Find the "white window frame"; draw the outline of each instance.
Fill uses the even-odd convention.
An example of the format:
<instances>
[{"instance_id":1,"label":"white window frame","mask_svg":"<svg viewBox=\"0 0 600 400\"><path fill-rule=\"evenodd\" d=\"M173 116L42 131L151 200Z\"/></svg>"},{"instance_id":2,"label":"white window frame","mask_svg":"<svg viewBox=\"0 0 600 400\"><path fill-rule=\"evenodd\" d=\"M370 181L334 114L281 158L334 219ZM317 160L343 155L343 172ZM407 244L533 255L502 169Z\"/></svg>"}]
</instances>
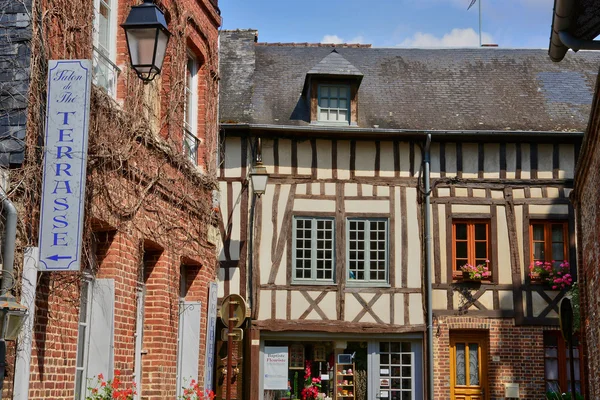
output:
<instances>
[{"instance_id":1,"label":"white window frame","mask_svg":"<svg viewBox=\"0 0 600 400\"><path fill-rule=\"evenodd\" d=\"M185 78L185 92L184 109L183 152L187 159L195 165L198 165L198 150L200 142L197 132L198 128L198 80L199 64L196 57L188 52L186 65ZM191 66L191 79L188 80L188 73L190 73L190 64Z\"/></svg>"},{"instance_id":2,"label":"white window frame","mask_svg":"<svg viewBox=\"0 0 600 400\"><path fill-rule=\"evenodd\" d=\"M335 218L331 217L294 216L293 220L292 239L292 284L322 284L324 285L335 283L335 265L336 261L335 256ZM311 278L296 278L297 254L297 238L298 220L311 221L311 268ZM331 229L332 236L331 241L331 279L322 278L322 279L317 278L317 252L318 250L317 225L319 221L326 221L330 222L332 226ZM330 250L325 248L322 250Z\"/></svg>"},{"instance_id":3,"label":"white window frame","mask_svg":"<svg viewBox=\"0 0 600 400\"><path fill-rule=\"evenodd\" d=\"M317 115L316 119L318 123L323 123L341 125L349 125L351 121L351 98L350 93L351 89L349 85L339 84L318 84L317 109ZM322 92L325 88L329 89L334 88L338 90L342 89L346 89L346 97L344 98L338 95L336 99L338 103L338 107L323 107L321 106L323 95L322 97ZM330 113L335 112L339 117L339 111L346 110L346 120L330 120ZM328 119L321 119L321 111L326 111L328 115ZM346 100L346 107L339 107L339 100ZM330 101L332 98L329 96L326 98Z\"/></svg>"},{"instance_id":4,"label":"white window frame","mask_svg":"<svg viewBox=\"0 0 600 400\"><path fill-rule=\"evenodd\" d=\"M116 98L117 78L120 70L116 64L116 46L117 26L118 0L94 0L94 17L93 48L93 69L94 73L93 80L94 84L98 85L104 88L111 97ZM108 28L108 37L109 39L108 48L103 48L100 44L100 25L99 20L100 6L105 3L109 9ZM99 76L103 67L105 72L111 76L107 78L110 82L105 85L100 81Z\"/></svg>"},{"instance_id":5,"label":"white window frame","mask_svg":"<svg viewBox=\"0 0 600 400\"><path fill-rule=\"evenodd\" d=\"M389 219L380 217L350 217L346 219L346 283L350 286L354 285L361 286L385 286L389 285L389 272L390 268L389 261L390 244L389 229ZM371 279L370 276L371 269L370 260L371 245L370 234L371 229L370 222L385 222L385 279ZM356 277L351 279L351 274L350 265L351 261L350 256L351 248L350 244L351 222L365 222L364 239L365 244L363 249L365 270L364 271L365 278L360 280Z\"/></svg>"},{"instance_id":6,"label":"white window frame","mask_svg":"<svg viewBox=\"0 0 600 400\"><path fill-rule=\"evenodd\" d=\"M75 400L83 400L86 398L88 383L87 378L87 364L89 348L90 332L90 328L89 324L90 320L92 297L93 291L92 276L85 276L82 283L81 294L83 294L85 289L86 297L80 299L80 310L78 322L78 332L76 357L75 380ZM81 320L82 311L85 311L85 321ZM80 327L83 328L83 337L81 334ZM83 346L83 351L80 351L80 346Z\"/></svg>"}]
</instances>

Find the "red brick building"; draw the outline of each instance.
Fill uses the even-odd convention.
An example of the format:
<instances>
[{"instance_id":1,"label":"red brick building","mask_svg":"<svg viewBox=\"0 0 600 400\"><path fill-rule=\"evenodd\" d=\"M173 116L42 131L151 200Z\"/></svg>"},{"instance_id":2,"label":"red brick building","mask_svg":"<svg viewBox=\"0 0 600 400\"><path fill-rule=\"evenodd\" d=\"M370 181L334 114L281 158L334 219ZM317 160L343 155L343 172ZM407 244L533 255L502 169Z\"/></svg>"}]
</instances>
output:
<instances>
[{"instance_id":1,"label":"red brick building","mask_svg":"<svg viewBox=\"0 0 600 400\"><path fill-rule=\"evenodd\" d=\"M131 70L124 33L120 26L137 1L121 0L70 1L46 0L24 3L22 26L30 28L21 44L24 63L17 72L29 77L28 85L17 89L27 108L15 107L26 128L22 148L1 147L3 152L19 153L22 157L3 157L10 184L6 187L10 200L17 205L19 216L16 263L18 295L25 248L37 246L44 129L44 110L48 60L93 59L93 69L83 244L83 266L80 272L38 272L33 309L29 310L34 330L24 330L21 343L31 343L29 378L19 370L15 373L14 348L10 348L9 379L5 382L3 398L36 399L83 399L98 373L110 380L118 375L124 389L137 385L135 399L174 399L191 378L204 385L207 321L208 285L216 279L217 239L214 194L216 188L217 144L218 27L222 24L217 0L166 0L157 2L165 14L171 35L161 75L146 85ZM2 140L15 139L9 132Z\"/></svg>"},{"instance_id":2,"label":"red brick building","mask_svg":"<svg viewBox=\"0 0 600 400\"><path fill-rule=\"evenodd\" d=\"M571 196L576 211L578 251L578 270L581 322L580 326L585 364L585 373L588 383L585 388L585 399L595 399L600 397L600 299L597 294L600 283L600 270L598 262L600 255L600 201L598 195L600 184L600 108L599 87L597 82L588 124L580 150L579 161L576 168L574 189ZM584 0L577 2L566 0L555 0L549 55L554 62L561 62L569 50L576 47L576 50L593 48L591 41L600 34L600 4L592 0ZM574 56L581 57L582 53Z\"/></svg>"}]
</instances>

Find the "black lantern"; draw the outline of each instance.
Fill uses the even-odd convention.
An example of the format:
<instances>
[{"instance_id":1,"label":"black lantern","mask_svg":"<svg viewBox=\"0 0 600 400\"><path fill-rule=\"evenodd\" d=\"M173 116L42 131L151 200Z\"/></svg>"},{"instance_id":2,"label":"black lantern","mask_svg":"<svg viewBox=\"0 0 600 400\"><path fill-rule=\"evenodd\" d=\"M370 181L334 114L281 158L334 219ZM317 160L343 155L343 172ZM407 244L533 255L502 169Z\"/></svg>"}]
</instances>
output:
<instances>
[{"instance_id":1,"label":"black lantern","mask_svg":"<svg viewBox=\"0 0 600 400\"><path fill-rule=\"evenodd\" d=\"M144 0L143 4L137 6L133 6L125 22L120 26L125 30L127 43L132 67L136 72L139 78L146 82L152 81L156 75L160 73L164 59L167 45L170 35L163 12L155 5L153 0Z\"/></svg>"}]
</instances>

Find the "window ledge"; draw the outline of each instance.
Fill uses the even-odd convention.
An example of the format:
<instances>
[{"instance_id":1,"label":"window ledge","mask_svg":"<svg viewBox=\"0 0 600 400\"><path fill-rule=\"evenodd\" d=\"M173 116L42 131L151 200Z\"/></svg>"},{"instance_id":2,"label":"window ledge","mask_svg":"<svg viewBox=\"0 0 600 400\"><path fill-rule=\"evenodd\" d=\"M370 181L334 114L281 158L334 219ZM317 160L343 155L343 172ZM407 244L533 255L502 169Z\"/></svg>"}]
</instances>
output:
<instances>
[{"instance_id":1,"label":"window ledge","mask_svg":"<svg viewBox=\"0 0 600 400\"><path fill-rule=\"evenodd\" d=\"M292 280L291 285L296 286L326 286L337 287L335 282L331 281L311 281L307 280L305 281L293 281Z\"/></svg>"},{"instance_id":2,"label":"window ledge","mask_svg":"<svg viewBox=\"0 0 600 400\"><path fill-rule=\"evenodd\" d=\"M316 121L311 121L311 125L315 125L334 126L348 126L357 127L359 126L355 123L353 124L349 122L342 122L326 121L322 121L314 120Z\"/></svg>"},{"instance_id":3,"label":"window ledge","mask_svg":"<svg viewBox=\"0 0 600 400\"><path fill-rule=\"evenodd\" d=\"M353 280L347 280L346 283L346 287L363 287L367 288L368 287L387 288L391 288L390 284L386 282L365 282Z\"/></svg>"}]
</instances>

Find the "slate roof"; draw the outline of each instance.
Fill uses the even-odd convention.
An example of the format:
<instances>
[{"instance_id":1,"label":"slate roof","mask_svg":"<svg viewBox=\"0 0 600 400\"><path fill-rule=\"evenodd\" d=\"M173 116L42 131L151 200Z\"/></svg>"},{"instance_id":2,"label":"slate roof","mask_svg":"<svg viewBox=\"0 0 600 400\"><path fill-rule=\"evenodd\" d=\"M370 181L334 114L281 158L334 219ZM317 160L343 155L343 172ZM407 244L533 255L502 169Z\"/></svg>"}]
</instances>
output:
<instances>
[{"instance_id":1,"label":"slate roof","mask_svg":"<svg viewBox=\"0 0 600 400\"><path fill-rule=\"evenodd\" d=\"M336 47L337 52L364 75L358 94L358 126L366 128L453 130L562 131L584 131L588 120L600 59L600 52L569 53L562 63L552 63L544 50L487 48L461 49L421 49ZM288 125L310 125L307 103L301 96L306 75L331 53L332 47L288 45L273 46L254 43L255 30L242 31L222 31L220 46L220 72L221 76L220 121L226 123Z\"/></svg>"},{"instance_id":2,"label":"slate roof","mask_svg":"<svg viewBox=\"0 0 600 400\"><path fill-rule=\"evenodd\" d=\"M310 75L324 75L353 76L362 77L363 75L356 67L349 62L334 49L317 64L306 73Z\"/></svg>"}]
</instances>

